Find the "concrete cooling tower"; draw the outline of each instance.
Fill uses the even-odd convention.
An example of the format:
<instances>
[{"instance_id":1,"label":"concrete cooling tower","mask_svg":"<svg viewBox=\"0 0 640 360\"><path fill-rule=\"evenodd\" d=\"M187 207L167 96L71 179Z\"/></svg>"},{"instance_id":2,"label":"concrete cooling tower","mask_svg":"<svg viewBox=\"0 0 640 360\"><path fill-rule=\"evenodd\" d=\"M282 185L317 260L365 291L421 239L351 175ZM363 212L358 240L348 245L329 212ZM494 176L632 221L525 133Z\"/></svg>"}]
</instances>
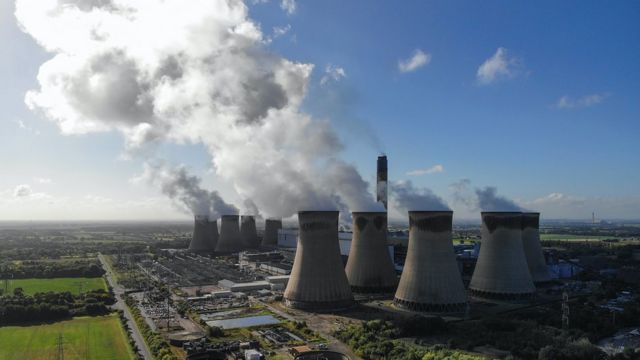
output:
<instances>
[{"instance_id":1,"label":"concrete cooling tower","mask_svg":"<svg viewBox=\"0 0 640 360\"><path fill-rule=\"evenodd\" d=\"M539 232L539 213L523 213L522 224L522 236L524 251L528 266L532 279L535 284L548 282L551 280L542 249Z\"/></svg>"},{"instance_id":2,"label":"concrete cooling tower","mask_svg":"<svg viewBox=\"0 0 640 360\"><path fill-rule=\"evenodd\" d=\"M265 222L265 229L263 238L262 242L262 246L266 246L273 247L277 246L278 238L278 230L282 229L282 221L278 219L267 219Z\"/></svg>"},{"instance_id":3,"label":"concrete cooling tower","mask_svg":"<svg viewBox=\"0 0 640 360\"><path fill-rule=\"evenodd\" d=\"M457 264L452 242L452 211L409 211L409 218L410 230L407 254L404 267L394 300L394 304L399 307L415 311L436 312L460 312L465 310L467 303L467 296Z\"/></svg>"},{"instance_id":4,"label":"concrete cooling tower","mask_svg":"<svg viewBox=\"0 0 640 360\"><path fill-rule=\"evenodd\" d=\"M223 215L221 219L221 223L219 240L216 248L216 252L229 253L238 252L242 250L242 246L239 228L239 215Z\"/></svg>"},{"instance_id":5,"label":"concrete cooling tower","mask_svg":"<svg viewBox=\"0 0 640 360\"><path fill-rule=\"evenodd\" d=\"M482 241L478 260L469 287L473 295L486 298L512 300L531 298L536 293L525 255L522 238L522 212L482 212L482 227L481 231Z\"/></svg>"},{"instance_id":6,"label":"concrete cooling tower","mask_svg":"<svg viewBox=\"0 0 640 360\"><path fill-rule=\"evenodd\" d=\"M346 267L346 274L352 290L357 293L391 293L396 290L397 278L394 267L387 249L387 227L386 212L353 212L353 236L348 261Z\"/></svg>"},{"instance_id":7,"label":"concrete cooling tower","mask_svg":"<svg viewBox=\"0 0 640 360\"><path fill-rule=\"evenodd\" d=\"M256 226L255 217L250 215L242 215L240 222L240 229L241 241L243 248L248 249L254 249L259 247L259 240L257 234Z\"/></svg>"},{"instance_id":8,"label":"concrete cooling tower","mask_svg":"<svg viewBox=\"0 0 640 360\"><path fill-rule=\"evenodd\" d=\"M338 240L338 211L302 211L298 213L299 223L299 237L293 266L283 298L286 306L305 310L318 311L340 310L352 306L354 302L353 296L342 264Z\"/></svg>"},{"instance_id":9,"label":"concrete cooling tower","mask_svg":"<svg viewBox=\"0 0 640 360\"><path fill-rule=\"evenodd\" d=\"M210 253L215 250L218 238L217 222L209 220L208 216L202 216L196 215L195 218L193 236L189 246L189 251L199 253Z\"/></svg>"}]
</instances>

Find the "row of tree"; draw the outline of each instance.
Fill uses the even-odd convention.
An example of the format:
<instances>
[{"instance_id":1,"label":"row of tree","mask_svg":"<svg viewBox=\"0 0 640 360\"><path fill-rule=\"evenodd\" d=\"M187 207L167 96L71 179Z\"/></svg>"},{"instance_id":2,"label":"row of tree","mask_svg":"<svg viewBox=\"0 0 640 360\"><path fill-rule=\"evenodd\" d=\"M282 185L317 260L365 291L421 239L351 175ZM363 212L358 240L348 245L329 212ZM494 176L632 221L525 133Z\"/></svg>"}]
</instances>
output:
<instances>
[{"instance_id":1,"label":"row of tree","mask_svg":"<svg viewBox=\"0 0 640 360\"><path fill-rule=\"evenodd\" d=\"M0 266L0 279L7 279L11 278L15 279L36 278L76 277L100 277L105 273L97 259L90 260L47 261L25 261L17 263L6 263Z\"/></svg>"}]
</instances>

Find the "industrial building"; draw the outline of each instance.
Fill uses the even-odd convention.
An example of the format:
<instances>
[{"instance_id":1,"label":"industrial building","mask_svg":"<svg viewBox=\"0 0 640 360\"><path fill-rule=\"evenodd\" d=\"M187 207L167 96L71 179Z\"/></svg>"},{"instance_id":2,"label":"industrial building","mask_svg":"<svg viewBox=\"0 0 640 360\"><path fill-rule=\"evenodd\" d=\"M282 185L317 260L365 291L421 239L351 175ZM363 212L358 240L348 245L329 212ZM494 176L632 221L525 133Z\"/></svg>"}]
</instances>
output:
<instances>
[{"instance_id":1,"label":"industrial building","mask_svg":"<svg viewBox=\"0 0 640 360\"><path fill-rule=\"evenodd\" d=\"M546 283L551 280L548 267L547 266L540 241L539 228L539 220L540 214L529 212L522 214L522 238L524 250L529 270L534 284Z\"/></svg>"},{"instance_id":2,"label":"industrial building","mask_svg":"<svg viewBox=\"0 0 640 360\"><path fill-rule=\"evenodd\" d=\"M256 226L255 217L251 215L242 215L240 221L240 232L242 247L246 249L254 249L259 247L260 243L257 233Z\"/></svg>"},{"instance_id":3,"label":"industrial building","mask_svg":"<svg viewBox=\"0 0 640 360\"><path fill-rule=\"evenodd\" d=\"M189 246L189 251L200 253L210 253L215 250L218 240L218 234L217 221L211 221L208 216L195 215L193 236Z\"/></svg>"},{"instance_id":4,"label":"industrial building","mask_svg":"<svg viewBox=\"0 0 640 360\"><path fill-rule=\"evenodd\" d=\"M338 211L300 211L298 215L300 234L292 271L283 297L286 306L305 310L320 311L343 309L352 306L354 299L342 263L338 243Z\"/></svg>"},{"instance_id":5,"label":"industrial building","mask_svg":"<svg viewBox=\"0 0 640 360\"><path fill-rule=\"evenodd\" d=\"M386 247L387 235L387 221L386 212L352 212L353 224L353 235L348 260L345 271L352 290L357 293L391 293L395 291L397 284L397 278L394 267Z\"/></svg>"},{"instance_id":6,"label":"industrial building","mask_svg":"<svg viewBox=\"0 0 640 360\"><path fill-rule=\"evenodd\" d=\"M477 262L469 287L472 294L478 297L494 299L514 300L531 298L535 293L535 287L527 263L522 240L522 212L482 212L481 246Z\"/></svg>"},{"instance_id":7,"label":"industrial building","mask_svg":"<svg viewBox=\"0 0 640 360\"><path fill-rule=\"evenodd\" d=\"M278 240L278 232L282 227L282 221L278 219L266 219L265 224L265 229L261 245L267 247L272 247L277 246Z\"/></svg>"},{"instance_id":8,"label":"industrial building","mask_svg":"<svg viewBox=\"0 0 640 360\"><path fill-rule=\"evenodd\" d=\"M459 312L465 310L467 303L467 296L457 263L452 243L452 211L409 211L409 241L407 255L401 278L394 299L394 304L399 307L415 311L438 312Z\"/></svg>"},{"instance_id":9,"label":"industrial building","mask_svg":"<svg viewBox=\"0 0 640 360\"><path fill-rule=\"evenodd\" d=\"M220 236L216 248L216 252L225 253L232 253L242 250L242 245L239 228L239 215L223 215L221 219Z\"/></svg>"}]
</instances>

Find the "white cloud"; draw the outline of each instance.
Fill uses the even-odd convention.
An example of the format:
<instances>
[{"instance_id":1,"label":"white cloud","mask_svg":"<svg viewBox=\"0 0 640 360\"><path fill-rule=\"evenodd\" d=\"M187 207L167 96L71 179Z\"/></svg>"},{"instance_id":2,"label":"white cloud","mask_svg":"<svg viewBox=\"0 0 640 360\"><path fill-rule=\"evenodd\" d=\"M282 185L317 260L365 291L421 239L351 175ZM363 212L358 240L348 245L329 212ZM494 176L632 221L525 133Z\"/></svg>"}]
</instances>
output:
<instances>
[{"instance_id":1,"label":"white cloud","mask_svg":"<svg viewBox=\"0 0 640 360\"><path fill-rule=\"evenodd\" d=\"M557 102L555 106L559 109L584 108L594 106L603 102L609 95L605 93L601 94L596 94L586 95L575 99L565 95L560 98Z\"/></svg>"},{"instance_id":2,"label":"white cloud","mask_svg":"<svg viewBox=\"0 0 640 360\"><path fill-rule=\"evenodd\" d=\"M274 27L273 30L273 38L277 38L282 36L289 32L291 28L291 25L289 24L285 25L287 26L278 27Z\"/></svg>"},{"instance_id":3,"label":"white cloud","mask_svg":"<svg viewBox=\"0 0 640 360\"><path fill-rule=\"evenodd\" d=\"M328 64L325 69L325 73L321 79L320 82L321 85L324 85L331 80L337 82L346 77L346 71L341 67L333 66L332 64Z\"/></svg>"},{"instance_id":4,"label":"white cloud","mask_svg":"<svg viewBox=\"0 0 640 360\"><path fill-rule=\"evenodd\" d=\"M26 184L21 184L17 186L16 186L13 193L14 197L18 197L21 198L25 197L29 197L32 193L33 192L30 186Z\"/></svg>"},{"instance_id":5,"label":"white cloud","mask_svg":"<svg viewBox=\"0 0 640 360\"><path fill-rule=\"evenodd\" d=\"M51 184L53 182L52 179L48 178L41 177L38 177L34 178L34 180L36 183L43 184Z\"/></svg>"},{"instance_id":6,"label":"white cloud","mask_svg":"<svg viewBox=\"0 0 640 360\"><path fill-rule=\"evenodd\" d=\"M444 168L442 164L438 164L431 167L422 169L418 169L410 171L405 174L408 176L419 176L429 174L440 173L444 172Z\"/></svg>"},{"instance_id":7,"label":"white cloud","mask_svg":"<svg viewBox=\"0 0 640 360\"><path fill-rule=\"evenodd\" d=\"M411 72L416 70L421 67L427 65L431 60L432 55L426 53L419 49L416 49L411 57L407 59L398 61L398 70L403 73Z\"/></svg>"},{"instance_id":8,"label":"white cloud","mask_svg":"<svg viewBox=\"0 0 640 360\"><path fill-rule=\"evenodd\" d=\"M290 15L294 13L295 13L297 5L296 2L296 0L282 0L280 6L286 13Z\"/></svg>"},{"instance_id":9,"label":"white cloud","mask_svg":"<svg viewBox=\"0 0 640 360\"><path fill-rule=\"evenodd\" d=\"M490 84L501 79L513 78L522 72L522 63L517 57L510 56L507 49L499 47L493 56L486 60L479 67L477 71L476 78L479 84L484 85Z\"/></svg>"}]
</instances>

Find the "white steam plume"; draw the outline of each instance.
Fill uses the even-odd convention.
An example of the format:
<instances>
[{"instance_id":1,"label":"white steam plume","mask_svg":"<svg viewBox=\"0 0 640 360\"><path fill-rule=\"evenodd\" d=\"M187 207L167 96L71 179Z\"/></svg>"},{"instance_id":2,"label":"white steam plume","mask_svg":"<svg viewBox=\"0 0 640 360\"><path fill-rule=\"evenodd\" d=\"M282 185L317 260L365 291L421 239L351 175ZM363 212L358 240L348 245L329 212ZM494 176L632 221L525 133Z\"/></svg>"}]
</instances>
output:
<instances>
[{"instance_id":1,"label":"white steam plume","mask_svg":"<svg viewBox=\"0 0 640 360\"><path fill-rule=\"evenodd\" d=\"M438 196L429 189L425 188L419 189L414 187L412 182L408 180L404 181L392 182L390 186L392 198L396 206L399 210L410 211L418 211L422 210L429 211L443 211L450 210L449 206Z\"/></svg>"},{"instance_id":2,"label":"white steam plume","mask_svg":"<svg viewBox=\"0 0 640 360\"><path fill-rule=\"evenodd\" d=\"M483 188L475 188L472 194L471 189L471 181L468 179L463 179L450 185L450 188L453 194L454 201L462 204L470 208L483 211L522 211L524 210L513 201L503 196L497 195L497 188L492 186L487 186Z\"/></svg>"},{"instance_id":3,"label":"white steam plume","mask_svg":"<svg viewBox=\"0 0 640 360\"><path fill-rule=\"evenodd\" d=\"M183 166L172 168L160 165L153 165L146 163L142 174L133 181L145 181L159 187L163 193L173 200L177 208L189 213L196 215L208 215L211 219L215 219L219 218L223 215L238 214L238 209L234 206L225 202L216 191L209 191L201 187L201 182L200 178L188 174L186 170Z\"/></svg>"},{"instance_id":4,"label":"white steam plume","mask_svg":"<svg viewBox=\"0 0 640 360\"><path fill-rule=\"evenodd\" d=\"M365 202L352 191L353 183L339 181L336 188L328 187L329 177L339 175L357 182L362 180L353 167L335 159L343 147L329 122L315 119L299 110L314 65L290 61L265 49L265 39L258 25L248 17L248 9L241 0L168 0L162 1L124 0L16 0L16 16L22 29L54 56L39 68L40 89L27 92L26 101L31 109L41 111L67 135L116 130L124 135L129 150L144 148L149 142L202 143L207 148L218 176L232 183L241 198L248 199L267 216L287 217L302 209L335 209L341 205L356 206Z\"/></svg>"}]
</instances>

